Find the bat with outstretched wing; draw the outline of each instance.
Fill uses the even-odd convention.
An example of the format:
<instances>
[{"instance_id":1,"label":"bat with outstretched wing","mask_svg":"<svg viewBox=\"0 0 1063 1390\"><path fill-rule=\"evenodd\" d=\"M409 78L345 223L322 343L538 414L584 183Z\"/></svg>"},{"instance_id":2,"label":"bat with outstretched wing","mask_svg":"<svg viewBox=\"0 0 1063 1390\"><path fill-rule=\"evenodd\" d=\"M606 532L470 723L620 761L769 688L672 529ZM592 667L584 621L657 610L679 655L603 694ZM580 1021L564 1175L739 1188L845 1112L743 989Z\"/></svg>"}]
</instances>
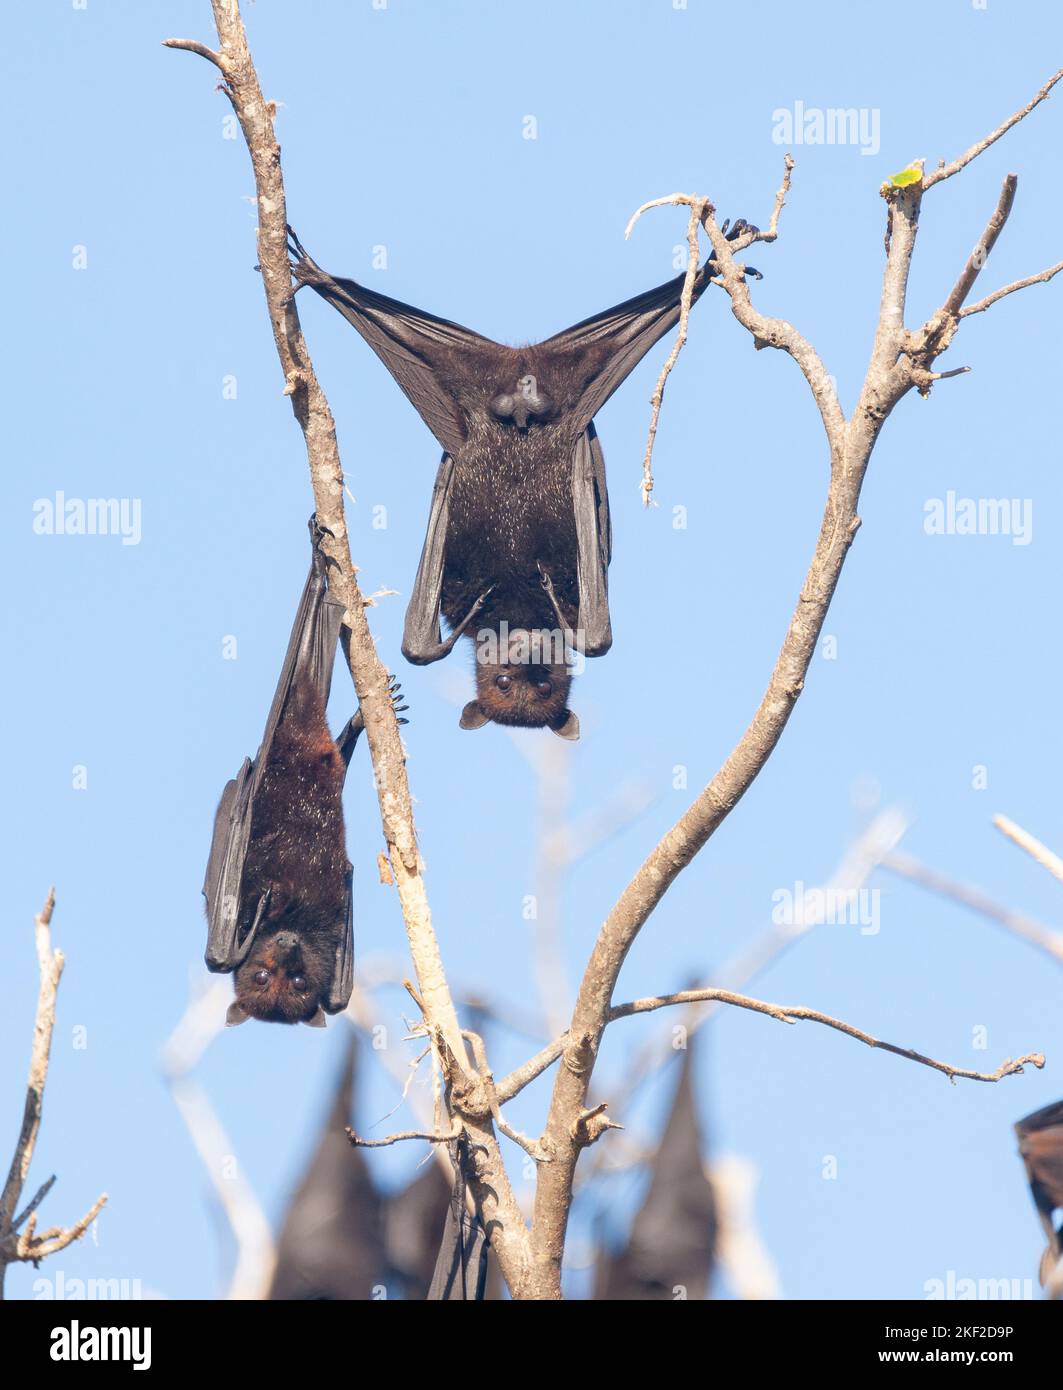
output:
<instances>
[{"instance_id":1,"label":"bat with outstretched wing","mask_svg":"<svg viewBox=\"0 0 1063 1390\"><path fill-rule=\"evenodd\" d=\"M593 316L539 344L512 348L319 268L289 228L296 286L308 285L351 323L380 358L444 450L431 501L426 537L405 620L403 653L412 663L427 664L446 656L464 633L476 646L476 698L464 706L460 727L473 730L487 723L549 728L566 739L579 738L579 720L567 705L570 689L569 648L589 657L604 655L612 642L607 577L612 545L604 460L592 418L645 355L679 319L684 275ZM699 298L718 270L711 258L693 280L693 297ZM741 220L727 234L732 238L749 227Z\"/></svg>"}]
</instances>

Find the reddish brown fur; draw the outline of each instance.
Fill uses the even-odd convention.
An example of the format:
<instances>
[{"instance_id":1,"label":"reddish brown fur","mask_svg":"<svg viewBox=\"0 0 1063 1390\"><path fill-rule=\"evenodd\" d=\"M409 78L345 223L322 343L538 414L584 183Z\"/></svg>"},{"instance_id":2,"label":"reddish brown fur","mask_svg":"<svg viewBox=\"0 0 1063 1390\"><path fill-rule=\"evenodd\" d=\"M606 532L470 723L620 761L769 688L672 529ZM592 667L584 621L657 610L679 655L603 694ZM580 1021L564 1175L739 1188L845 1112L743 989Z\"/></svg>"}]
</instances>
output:
<instances>
[{"instance_id":1,"label":"reddish brown fur","mask_svg":"<svg viewBox=\"0 0 1063 1390\"><path fill-rule=\"evenodd\" d=\"M344 762L328 729L323 701L309 678L294 682L276 731L256 799L244 874L243 897L248 905L243 929L249 928L257 902L268 889L271 895L266 918L259 928L254 947L235 975L236 998L247 1013L262 1020L294 1023L310 1019L326 998L333 972L336 947L346 923L346 877L348 868L341 797L345 773Z\"/></svg>"}]
</instances>

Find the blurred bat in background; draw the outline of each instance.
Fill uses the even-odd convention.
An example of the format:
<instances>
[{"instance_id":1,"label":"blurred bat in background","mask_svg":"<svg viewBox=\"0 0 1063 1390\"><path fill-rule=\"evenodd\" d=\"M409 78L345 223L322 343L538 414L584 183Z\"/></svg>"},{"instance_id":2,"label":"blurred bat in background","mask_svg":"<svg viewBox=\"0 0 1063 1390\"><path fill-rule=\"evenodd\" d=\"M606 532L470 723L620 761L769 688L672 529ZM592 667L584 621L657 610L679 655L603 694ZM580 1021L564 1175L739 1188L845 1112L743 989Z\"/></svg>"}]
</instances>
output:
<instances>
[{"instance_id":1,"label":"blurred bat in background","mask_svg":"<svg viewBox=\"0 0 1063 1390\"><path fill-rule=\"evenodd\" d=\"M1050 1273L1063 1254L1063 1221L1058 1227L1053 1220L1054 1213L1063 1208L1063 1100L1036 1111L1017 1122L1015 1128L1033 1199L1048 1240L1048 1246L1042 1259L1040 1274L1042 1284L1046 1284Z\"/></svg>"},{"instance_id":2,"label":"blurred bat in background","mask_svg":"<svg viewBox=\"0 0 1063 1390\"><path fill-rule=\"evenodd\" d=\"M644 1202L635 1217L627 1244L615 1253L602 1250L596 1270L594 1299L610 1301L673 1301L681 1289L683 1298L702 1301L707 1297L716 1260L718 1217L714 1188L706 1175L704 1148L692 1084L693 1035L682 1057L677 1085L665 1130L650 1169L650 1183Z\"/></svg>"},{"instance_id":3,"label":"blurred bat in background","mask_svg":"<svg viewBox=\"0 0 1063 1390\"><path fill-rule=\"evenodd\" d=\"M235 779L227 783L218 806L204 889L208 922L206 965L213 972L235 972L235 998L226 1019L231 1026L252 1019L324 1027L325 1015L343 1011L353 987L352 870L346 854L342 796L347 767L364 724L359 710L333 741L325 714L344 606L329 594L320 542L323 533L311 517L312 560L260 748L253 762L246 758Z\"/></svg>"},{"instance_id":4,"label":"blurred bat in background","mask_svg":"<svg viewBox=\"0 0 1063 1390\"><path fill-rule=\"evenodd\" d=\"M607 585L611 532L604 462L592 418L655 343L679 321L684 275L569 328L537 345L511 348L346 279L332 278L309 257L289 227L295 281L310 286L356 328L385 365L445 451L436 479L424 546L406 617L402 650L411 663L426 664L447 656L463 633L476 644L476 698L463 707L461 728L476 729L487 723L549 728L566 739L579 738L579 721L567 705L571 681L566 646L592 657L607 653L612 641ZM693 299L700 297L718 270L711 258L694 279ZM733 238L748 228L741 220L727 234ZM440 638L441 615L451 631Z\"/></svg>"}]
</instances>

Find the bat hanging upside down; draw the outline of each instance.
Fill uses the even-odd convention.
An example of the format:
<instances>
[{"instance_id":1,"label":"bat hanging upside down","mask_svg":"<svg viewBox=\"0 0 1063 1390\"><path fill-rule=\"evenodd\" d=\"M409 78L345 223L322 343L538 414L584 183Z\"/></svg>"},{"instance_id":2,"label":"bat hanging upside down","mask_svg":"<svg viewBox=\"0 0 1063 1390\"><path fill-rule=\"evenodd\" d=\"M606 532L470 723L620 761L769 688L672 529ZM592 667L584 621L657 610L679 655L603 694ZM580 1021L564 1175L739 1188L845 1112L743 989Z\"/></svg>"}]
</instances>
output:
<instances>
[{"instance_id":1,"label":"bat hanging upside down","mask_svg":"<svg viewBox=\"0 0 1063 1390\"><path fill-rule=\"evenodd\" d=\"M1063 1258L1063 1222L1056 1224L1053 1214L1063 1209L1063 1101L1058 1101L1030 1114L1015 1124L1015 1128L1031 1191L1048 1243L1041 1262L1040 1273L1041 1283L1047 1286L1057 1265Z\"/></svg>"},{"instance_id":2,"label":"bat hanging upside down","mask_svg":"<svg viewBox=\"0 0 1063 1390\"><path fill-rule=\"evenodd\" d=\"M425 542L405 621L402 653L416 665L446 657L463 633L476 643L476 698L464 706L460 727L473 730L487 723L549 728L564 738L579 738L579 721L567 705L571 681L566 647L590 657L604 655L612 644L606 572L611 559L611 533L604 461L592 418L648 351L679 320L683 275L539 343L514 349L323 270L309 257L289 227L295 281L310 286L346 318L376 352L444 449L434 489ZM693 281L696 300L718 271L711 258ZM731 239L749 227L741 220L728 232ZM444 640L439 633L441 615L451 630Z\"/></svg>"},{"instance_id":3,"label":"bat hanging upside down","mask_svg":"<svg viewBox=\"0 0 1063 1390\"><path fill-rule=\"evenodd\" d=\"M231 1026L253 1017L265 1021L324 1027L326 1015L345 1010L353 988L352 869L346 854L342 793L348 765L365 723L359 710L334 741L325 717L344 606L328 592L320 529L311 517L312 560L261 745L253 762L246 758L235 779L227 783L219 803L204 888L208 921L207 966L213 972L235 972L235 998L226 1015ZM392 683L393 701L399 698L398 686Z\"/></svg>"}]
</instances>

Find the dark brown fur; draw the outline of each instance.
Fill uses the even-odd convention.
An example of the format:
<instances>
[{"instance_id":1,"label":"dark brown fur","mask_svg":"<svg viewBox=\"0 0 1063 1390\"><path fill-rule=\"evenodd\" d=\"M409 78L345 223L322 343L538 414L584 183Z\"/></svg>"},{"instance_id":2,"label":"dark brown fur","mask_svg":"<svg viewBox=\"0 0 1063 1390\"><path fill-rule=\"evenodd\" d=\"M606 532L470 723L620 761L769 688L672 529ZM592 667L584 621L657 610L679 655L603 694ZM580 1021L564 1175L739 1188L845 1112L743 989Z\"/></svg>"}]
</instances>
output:
<instances>
[{"instance_id":1,"label":"dark brown fur","mask_svg":"<svg viewBox=\"0 0 1063 1390\"><path fill-rule=\"evenodd\" d=\"M579 604L572 488L572 453L575 442L567 413L587 374L599 365L584 353L577 363L539 349L498 347L493 361L470 363L466 354L455 351L453 373L439 375L460 399L467 422L468 439L455 456L441 612L453 629L481 594L492 589L476 619L465 634L479 649L476 663L477 703L494 722L530 727L559 726L566 717L571 675L564 662L563 635L542 584L540 567L550 575L567 627L575 631ZM525 428L493 417L490 403L529 374L550 406L545 416L532 418ZM553 634L544 649L550 659L538 662L508 661L503 622L510 632ZM483 636L494 632L500 660L485 662ZM499 690L498 676L509 676L508 690Z\"/></svg>"},{"instance_id":2,"label":"dark brown fur","mask_svg":"<svg viewBox=\"0 0 1063 1390\"><path fill-rule=\"evenodd\" d=\"M279 722L255 802L242 888L249 909L242 930L250 927L255 905L268 888L270 895L268 910L249 955L235 974L235 998L247 1014L265 1021L296 1023L310 1020L328 995L337 942L345 927L347 861L342 801L345 765L327 726L323 700L306 677L295 680Z\"/></svg>"}]
</instances>

